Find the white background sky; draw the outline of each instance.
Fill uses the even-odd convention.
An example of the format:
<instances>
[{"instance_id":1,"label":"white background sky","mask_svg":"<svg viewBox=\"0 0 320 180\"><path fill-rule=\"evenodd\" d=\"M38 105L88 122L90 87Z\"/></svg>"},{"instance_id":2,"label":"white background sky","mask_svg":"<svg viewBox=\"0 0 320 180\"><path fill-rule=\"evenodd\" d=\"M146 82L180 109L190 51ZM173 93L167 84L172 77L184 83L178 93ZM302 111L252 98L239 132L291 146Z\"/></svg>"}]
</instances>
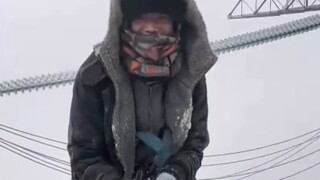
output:
<instances>
[{"instance_id":1,"label":"white background sky","mask_svg":"<svg viewBox=\"0 0 320 180\"><path fill-rule=\"evenodd\" d=\"M319 30L260 46L222 55L207 76L210 111L209 124L211 141L210 145L206 150L206 154L214 154L241 150L266 145L296 136L320 127L319 113L320 101L320 70L319 52L320 40ZM56 72L63 70L76 70L92 51L92 46L103 39L107 29L108 9L109 1L101 0L71 0L67 1L59 0L0 0L0 81ZM72 85L61 88L3 97L0 100L0 123L67 142L67 131ZM221 1L215 0L197 0L208 27L209 37L212 41L282 23L316 13L308 13L256 19L234 20L227 20L227 15L235 4L236 0ZM0 180L67 180L69 177L26 160L0 148ZM315 155L293 164L257 175L248 179L257 180L271 180L286 176L309 166L320 160L320 154ZM202 168L199 172L199 178L220 176L247 168L267 160L267 158L257 161L225 166ZM44 147L0 131L0 136L7 139L48 154L68 160L68 155L64 152ZM290 145L290 143L276 148L242 155L219 158L204 159L203 164L214 163L240 159L277 150ZM319 167L291 179L302 180L317 180L320 176ZM317 142L295 157L308 153L320 147Z\"/></svg>"}]
</instances>

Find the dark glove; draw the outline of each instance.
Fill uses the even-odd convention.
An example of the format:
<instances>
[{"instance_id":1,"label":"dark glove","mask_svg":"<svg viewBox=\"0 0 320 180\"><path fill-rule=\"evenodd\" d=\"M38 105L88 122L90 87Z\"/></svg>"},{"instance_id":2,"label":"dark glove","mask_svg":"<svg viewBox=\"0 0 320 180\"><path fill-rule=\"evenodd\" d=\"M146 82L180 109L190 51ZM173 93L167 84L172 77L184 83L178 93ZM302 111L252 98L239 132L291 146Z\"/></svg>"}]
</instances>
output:
<instances>
[{"instance_id":1,"label":"dark glove","mask_svg":"<svg viewBox=\"0 0 320 180\"><path fill-rule=\"evenodd\" d=\"M197 155L195 151L180 151L169 158L165 165L160 172L169 172L169 174L173 174L178 180L188 180L192 179L195 175L197 170L201 165L201 162Z\"/></svg>"},{"instance_id":2,"label":"dark glove","mask_svg":"<svg viewBox=\"0 0 320 180\"><path fill-rule=\"evenodd\" d=\"M157 180L178 180L172 175L168 173L164 172L160 174L159 174L156 179Z\"/></svg>"},{"instance_id":3,"label":"dark glove","mask_svg":"<svg viewBox=\"0 0 320 180\"><path fill-rule=\"evenodd\" d=\"M175 178L177 180L185 180L186 176L186 171L183 167L176 164L167 164L162 168L160 169L159 174L159 175L163 173L165 173L169 174Z\"/></svg>"}]
</instances>

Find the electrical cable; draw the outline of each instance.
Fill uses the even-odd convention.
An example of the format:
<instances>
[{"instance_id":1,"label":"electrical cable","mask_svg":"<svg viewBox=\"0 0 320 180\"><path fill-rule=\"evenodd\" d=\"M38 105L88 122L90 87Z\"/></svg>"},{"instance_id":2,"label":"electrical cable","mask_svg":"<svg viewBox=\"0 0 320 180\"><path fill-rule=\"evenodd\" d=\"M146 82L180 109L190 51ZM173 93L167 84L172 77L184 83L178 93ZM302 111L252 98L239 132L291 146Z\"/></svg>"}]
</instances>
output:
<instances>
[{"instance_id":1,"label":"electrical cable","mask_svg":"<svg viewBox=\"0 0 320 180\"><path fill-rule=\"evenodd\" d=\"M291 150L290 150L286 152L274 158L273 158L270 160L260 164L247 169L236 172L229 175L227 176L234 175L235 175L249 171L253 169L255 169L269 163L274 161L286 155L291 152L293 151ZM313 140L315 138L319 139L319 136L314 137L310 138L310 140ZM300 145L298 146L297 147L292 150L294 150L300 146Z\"/></svg>"},{"instance_id":2,"label":"electrical cable","mask_svg":"<svg viewBox=\"0 0 320 180\"><path fill-rule=\"evenodd\" d=\"M66 171L70 171L69 169L65 168L50 162L42 159L31 154L17 148L11 145L10 144L3 141L0 141L0 142L8 147L10 147L10 148L15 150L21 153L22 153L27 156L42 162L45 163L46 163L57 168L59 168Z\"/></svg>"},{"instance_id":3,"label":"electrical cable","mask_svg":"<svg viewBox=\"0 0 320 180\"><path fill-rule=\"evenodd\" d=\"M0 141L2 141L12 145L20 148L24 150L32 153L42 157L63 165L70 166L70 163L67 161L57 158L55 158L55 157L44 154L30 149L17 144L10 141L6 140L2 138L0 138Z\"/></svg>"},{"instance_id":4,"label":"electrical cable","mask_svg":"<svg viewBox=\"0 0 320 180\"><path fill-rule=\"evenodd\" d=\"M47 146L57 149L65 151L67 150L64 148L63 148L53 145L40 141L27 137L23 135L21 135L17 133L11 131L3 128L1 127L0 126L0 130L2 130L14 135L27 139L31 141L33 141L41 144Z\"/></svg>"},{"instance_id":5,"label":"electrical cable","mask_svg":"<svg viewBox=\"0 0 320 180\"><path fill-rule=\"evenodd\" d=\"M71 175L71 173L70 172L66 172L62 170L58 169L54 167L52 167L48 165L35 160L22 154L11 149L0 144L0 148L1 147L11 152L24 158L36 163L51 169L62 173L67 175Z\"/></svg>"},{"instance_id":6,"label":"electrical cable","mask_svg":"<svg viewBox=\"0 0 320 180\"><path fill-rule=\"evenodd\" d=\"M320 162L317 163L309 167L295 173L285 177L278 179L280 180L284 180L295 176L307 171L313 168L315 168L315 167L320 165Z\"/></svg>"},{"instance_id":7,"label":"electrical cable","mask_svg":"<svg viewBox=\"0 0 320 180\"><path fill-rule=\"evenodd\" d=\"M203 157L207 158L214 157L231 155L245 153L263 149L271 147L289 142L306 136L316 132L320 130L320 128L314 130L298 136L283 141L268 145L251 149L234 152L221 154L211 155L207 155ZM255 157L240 160L236 161L224 162L215 164L203 165L203 167L212 166L227 165L232 164L249 161L258 159L276 154L282 152L300 145L301 143L294 145L280 150L262 155ZM67 143L49 138L24 131L11 127L1 124L0 125L1 126L15 131L37 137L54 142L57 142L61 144L67 144ZM0 127L0 131L1 129L3 130L21 137L26 138L33 141L52 147L57 148L61 150L65 150L66 152L66 149L62 148L49 144L41 142L12 132L12 131L7 130ZM306 140L304 143L307 142ZM63 162L66 163L66 162L67 161Z\"/></svg>"},{"instance_id":8,"label":"electrical cable","mask_svg":"<svg viewBox=\"0 0 320 180\"><path fill-rule=\"evenodd\" d=\"M292 157L305 149L311 145L320 138L315 138L317 139L314 139L311 141L306 145L299 150L287 157L280 161L276 163L269 167L273 167L283 162L284 162ZM259 173L252 173L252 174L242 177L238 179L235 180L241 180L255 175ZM292 151L288 151L288 153L287 154L295 150L294 148ZM319 134L315 134L318 135L320 134L320 133L317 133Z\"/></svg>"},{"instance_id":9,"label":"electrical cable","mask_svg":"<svg viewBox=\"0 0 320 180\"><path fill-rule=\"evenodd\" d=\"M245 153L259 150L275 146L289 142L306 136L316 132L319 131L320 131L320 128L319 128L317 129L316 129L312 131L306 133L289 139L279 142L272 144L271 144L264 146L259 147L245 150L233 152L219 154L209 155L203 156L206 157L216 157L232 155Z\"/></svg>"},{"instance_id":10,"label":"electrical cable","mask_svg":"<svg viewBox=\"0 0 320 180\"><path fill-rule=\"evenodd\" d=\"M279 150L269 153L254 157L250 158L243 159L235 161L230 161L218 163L212 164L207 164L201 166L203 167L209 167L216 166L227 165L239 163L255 160L259 159L273 155L292 149L294 149L306 143L315 139L319 139L320 137L320 135L311 138L305 141L298 144L293 145L289 147Z\"/></svg>"},{"instance_id":11,"label":"electrical cable","mask_svg":"<svg viewBox=\"0 0 320 180\"><path fill-rule=\"evenodd\" d=\"M275 166L266 168L252 172L245 173L237 175L237 176L241 176L250 174L258 172L261 172L272 169L283 166L289 164L293 163L300 160L308 157L320 152L320 149L318 149L314 151L298 158L288 161L284 163L279 164ZM208 178L200 179L197 180L209 180L222 179L229 178L231 177L222 176L220 177Z\"/></svg>"},{"instance_id":12,"label":"electrical cable","mask_svg":"<svg viewBox=\"0 0 320 180\"><path fill-rule=\"evenodd\" d=\"M60 141L56 140L46 137L38 135L28 132L24 131L11 127L10 127L6 125L0 124L1 127L9 129L15 131L26 134L32 136L46 140L50 141L64 145L68 145L66 144L68 143Z\"/></svg>"}]
</instances>

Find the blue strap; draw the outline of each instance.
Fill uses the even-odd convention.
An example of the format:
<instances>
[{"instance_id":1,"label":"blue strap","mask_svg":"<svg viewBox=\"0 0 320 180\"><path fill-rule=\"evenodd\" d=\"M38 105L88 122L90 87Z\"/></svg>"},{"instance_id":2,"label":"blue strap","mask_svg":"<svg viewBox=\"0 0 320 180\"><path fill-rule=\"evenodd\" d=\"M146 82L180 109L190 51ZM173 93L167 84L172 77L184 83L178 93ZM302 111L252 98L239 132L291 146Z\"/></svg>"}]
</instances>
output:
<instances>
[{"instance_id":1,"label":"blue strap","mask_svg":"<svg viewBox=\"0 0 320 180\"><path fill-rule=\"evenodd\" d=\"M162 140L158 137L152 133L148 132L137 132L136 136L147 146L151 148L156 154L156 155L153 160L155 164L159 167L163 166L168 158L172 155L175 151L173 147L171 138L171 134L169 131L165 131Z\"/></svg>"},{"instance_id":2,"label":"blue strap","mask_svg":"<svg viewBox=\"0 0 320 180\"><path fill-rule=\"evenodd\" d=\"M136 135L138 138L139 139L149 147L155 152L157 153L162 149L164 145L161 139L156 136L150 132L138 132Z\"/></svg>"}]
</instances>

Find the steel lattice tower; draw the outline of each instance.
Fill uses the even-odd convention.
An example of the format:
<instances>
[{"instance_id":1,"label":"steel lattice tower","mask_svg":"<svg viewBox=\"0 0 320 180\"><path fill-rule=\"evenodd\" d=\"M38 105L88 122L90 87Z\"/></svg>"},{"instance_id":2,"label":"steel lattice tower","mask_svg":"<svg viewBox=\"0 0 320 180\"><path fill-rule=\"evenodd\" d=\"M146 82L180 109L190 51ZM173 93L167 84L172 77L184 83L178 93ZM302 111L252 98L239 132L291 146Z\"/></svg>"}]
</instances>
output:
<instances>
[{"instance_id":1,"label":"steel lattice tower","mask_svg":"<svg viewBox=\"0 0 320 180\"><path fill-rule=\"evenodd\" d=\"M279 16L285 14L300 13L309 11L313 11L320 10L320 0L239 0L228 16L229 19L234 19L249 18L258 17L275 16Z\"/></svg>"}]
</instances>

